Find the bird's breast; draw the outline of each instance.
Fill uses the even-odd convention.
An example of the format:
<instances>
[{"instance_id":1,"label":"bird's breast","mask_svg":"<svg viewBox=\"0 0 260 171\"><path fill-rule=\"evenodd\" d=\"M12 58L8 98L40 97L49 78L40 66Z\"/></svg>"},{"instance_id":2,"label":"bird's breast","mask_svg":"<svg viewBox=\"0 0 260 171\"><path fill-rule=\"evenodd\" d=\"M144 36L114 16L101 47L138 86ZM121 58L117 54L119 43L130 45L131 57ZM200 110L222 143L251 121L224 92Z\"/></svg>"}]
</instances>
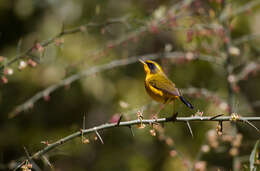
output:
<instances>
[{"instance_id":1,"label":"bird's breast","mask_svg":"<svg viewBox=\"0 0 260 171\"><path fill-rule=\"evenodd\" d=\"M155 100L161 103L166 103L168 99L167 98L163 92L162 91L155 88L150 85L145 81L145 88L148 94Z\"/></svg>"}]
</instances>

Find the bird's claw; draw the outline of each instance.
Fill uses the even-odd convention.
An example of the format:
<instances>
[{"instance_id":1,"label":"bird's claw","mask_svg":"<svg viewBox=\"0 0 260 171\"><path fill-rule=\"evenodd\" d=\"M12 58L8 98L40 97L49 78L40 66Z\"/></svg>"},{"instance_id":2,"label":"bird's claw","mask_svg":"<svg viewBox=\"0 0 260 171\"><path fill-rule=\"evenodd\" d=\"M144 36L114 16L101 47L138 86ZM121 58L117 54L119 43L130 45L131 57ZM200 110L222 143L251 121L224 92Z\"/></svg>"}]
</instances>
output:
<instances>
[{"instance_id":1,"label":"bird's claw","mask_svg":"<svg viewBox=\"0 0 260 171\"><path fill-rule=\"evenodd\" d=\"M174 113L171 117L166 118L167 121L171 121L175 122L177 118L178 114L178 112Z\"/></svg>"}]
</instances>

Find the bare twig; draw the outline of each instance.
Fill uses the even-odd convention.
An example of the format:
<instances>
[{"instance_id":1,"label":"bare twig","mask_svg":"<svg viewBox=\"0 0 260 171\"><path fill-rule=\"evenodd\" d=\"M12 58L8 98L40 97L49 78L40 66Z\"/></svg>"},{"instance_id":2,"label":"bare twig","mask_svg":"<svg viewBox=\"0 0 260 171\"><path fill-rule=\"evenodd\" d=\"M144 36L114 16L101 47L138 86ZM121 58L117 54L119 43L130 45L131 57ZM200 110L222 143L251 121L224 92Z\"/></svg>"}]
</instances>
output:
<instances>
[{"instance_id":1,"label":"bare twig","mask_svg":"<svg viewBox=\"0 0 260 171\"><path fill-rule=\"evenodd\" d=\"M81 130L83 131L78 131L59 140L51 144L50 144L41 150L30 156L30 159L37 159L39 158L50 151L67 142L77 137L80 137L82 133L85 134L96 133L98 137L97 131L109 129L118 127L116 123L109 123L101 125L92 128ZM208 121L212 122L217 121L217 122L222 121L220 122L229 121L233 121L234 123L234 119L230 116L225 116L219 117L212 119L212 117L208 116L203 117L201 116L195 116L191 117L177 117L175 121L173 122L181 122L185 123L190 122L196 122L194 121L201 122ZM156 119L143 119L141 124L146 124L148 125L156 123L161 123L172 122L172 120L167 118L160 118ZM128 121L120 122L119 127L130 127L130 128L134 125L139 125L141 122L139 119L135 119L137 120L132 120ZM260 117L243 117L239 116L241 117L237 117L235 121L237 122L254 121L260 121ZM21 167L21 163L16 167L15 171L16 170L20 167Z\"/></svg>"},{"instance_id":2,"label":"bare twig","mask_svg":"<svg viewBox=\"0 0 260 171\"><path fill-rule=\"evenodd\" d=\"M235 45L239 45L245 42L247 42L251 40L259 39L260 38L260 34L248 34L250 35L245 35L241 37L234 40L233 41L234 46Z\"/></svg>"},{"instance_id":3,"label":"bare twig","mask_svg":"<svg viewBox=\"0 0 260 171\"><path fill-rule=\"evenodd\" d=\"M33 168L37 171L41 171L40 167L34 162L30 155L30 154L25 146L24 145L24 150L26 154L26 156L28 160L29 162L30 160L30 162L33 166Z\"/></svg>"},{"instance_id":4,"label":"bare twig","mask_svg":"<svg viewBox=\"0 0 260 171\"><path fill-rule=\"evenodd\" d=\"M121 17L123 18L107 20L106 22L102 23L89 23L70 29L64 30L64 26L62 27L61 32L56 35L53 37L48 39L48 40L40 42L39 45L43 47L45 47L53 43L59 38L63 36L80 32L82 32L88 27L104 27L112 24L121 22L124 23L126 19L125 17ZM19 41L17 49L17 55L9 60L4 64L0 66L0 71L1 71L7 66L9 66L20 59L25 57L32 53L35 48L35 45L32 46L32 47L25 51L21 53L20 54L21 41Z\"/></svg>"},{"instance_id":5,"label":"bare twig","mask_svg":"<svg viewBox=\"0 0 260 171\"><path fill-rule=\"evenodd\" d=\"M104 71L121 66L123 66L131 64L137 62L139 58L148 59L156 59L162 57L162 56L166 58L174 58L178 59L181 58L185 58L186 53L182 52L167 52L169 53L159 54L148 54L140 56L135 56L125 59L115 60L106 64L101 65L92 67L92 68L84 70L67 78L63 80L62 80L56 84L52 85L44 90L37 93L32 97L22 104L15 108L15 110L10 113L9 116L10 118L14 117L19 114L19 113L28 109L32 107L35 102L44 97L47 95L49 96L50 94L60 88L70 84L84 77L88 76ZM210 61L210 62L215 61L215 58L207 55L200 54L200 55L194 58L195 59L201 60Z\"/></svg>"},{"instance_id":6,"label":"bare twig","mask_svg":"<svg viewBox=\"0 0 260 171\"><path fill-rule=\"evenodd\" d=\"M258 59L257 61L251 62L246 65L240 73L239 73L235 76L235 80L233 81L237 82L241 80L246 79L249 74L251 73L255 73L260 70L260 62Z\"/></svg>"},{"instance_id":7,"label":"bare twig","mask_svg":"<svg viewBox=\"0 0 260 171\"><path fill-rule=\"evenodd\" d=\"M240 7L234 10L229 13L226 12L221 15L220 17L220 21L228 20L230 18L234 16L236 16L249 10L259 5L260 5L260 1L258 0L254 0L256 1L251 1Z\"/></svg>"}]
</instances>

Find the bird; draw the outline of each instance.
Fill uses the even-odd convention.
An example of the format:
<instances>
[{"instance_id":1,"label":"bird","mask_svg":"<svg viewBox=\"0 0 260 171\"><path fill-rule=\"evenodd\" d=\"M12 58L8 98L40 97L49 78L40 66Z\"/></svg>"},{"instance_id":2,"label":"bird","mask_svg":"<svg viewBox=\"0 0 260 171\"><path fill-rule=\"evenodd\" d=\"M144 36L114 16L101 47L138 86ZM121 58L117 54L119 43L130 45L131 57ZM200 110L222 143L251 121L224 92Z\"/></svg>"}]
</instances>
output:
<instances>
[{"instance_id":1,"label":"bird","mask_svg":"<svg viewBox=\"0 0 260 171\"><path fill-rule=\"evenodd\" d=\"M144 61L141 59L138 60L143 64L145 73L146 74L145 81L145 88L147 92L151 97L151 98L160 103L166 104L173 101L173 104L176 99L178 99L185 104L188 108L192 109L194 108L192 104L185 99L180 93L178 89L172 81L167 77L162 68L159 64L154 61L150 60L146 60Z\"/></svg>"}]
</instances>

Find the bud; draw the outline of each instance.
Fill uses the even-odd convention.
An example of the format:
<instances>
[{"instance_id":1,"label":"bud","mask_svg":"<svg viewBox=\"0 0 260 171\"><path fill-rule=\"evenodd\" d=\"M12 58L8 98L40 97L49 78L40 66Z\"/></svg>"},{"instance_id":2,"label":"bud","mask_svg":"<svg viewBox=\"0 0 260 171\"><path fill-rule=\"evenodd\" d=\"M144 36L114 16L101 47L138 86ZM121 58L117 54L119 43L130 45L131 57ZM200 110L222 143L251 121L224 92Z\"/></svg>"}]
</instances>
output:
<instances>
[{"instance_id":1,"label":"bud","mask_svg":"<svg viewBox=\"0 0 260 171\"><path fill-rule=\"evenodd\" d=\"M38 66L37 65L37 64L34 60L30 59L27 61L27 62L29 66L34 67Z\"/></svg>"},{"instance_id":2,"label":"bud","mask_svg":"<svg viewBox=\"0 0 260 171\"><path fill-rule=\"evenodd\" d=\"M165 52L170 52L172 49L173 48L171 44L166 44L165 47Z\"/></svg>"},{"instance_id":3,"label":"bud","mask_svg":"<svg viewBox=\"0 0 260 171\"><path fill-rule=\"evenodd\" d=\"M150 132L150 133L152 136L156 136L156 132L155 129L151 129Z\"/></svg>"},{"instance_id":4,"label":"bud","mask_svg":"<svg viewBox=\"0 0 260 171\"><path fill-rule=\"evenodd\" d=\"M82 32L86 32L87 31L87 27L85 26L80 26L80 31Z\"/></svg>"},{"instance_id":5,"label":"bud","mask_svg":"<svg viewBox=\"0 0 260 171\"><path fill-rule=\"evenodd\" d=\"M7 84L8 83L8 79L4 76L3 77L2 75L1 80L3 84Z\"/></svg>"},{"instance_id":6,"label":"bud","mask_svg":"<svg viewBox=\"0 0 260 171\"><path fill-rule=\"evenodd\" d=\"M207 145L202 145L201 150L202 152L207 153L210 151L210 147Z\"/></svg>"},{"instance_id":7,"label":"bud","mask_svg":"<svg viewBox=\"0 0 260 171\"><path fill-rule=\"evenodd\" d=\"M27 63L25 61L21 60L19 63L18 69L21 70L22 70L27 67Z\"/></svg>"},{"instance_id":8,"label":"bud","mask_svg":"<svg viewBox=\"0 0 260 171\"><path fill-rule=\"evenodd\" d=\"M64 39L62 38L58 38L56 39L55 40L55 44L56 46L60 46L60 45L64 44Z\"/></svg>"},{"instance_id":9,"label":"bud","mask_svg":"<svg viewBox=\"0 0 260 171\"><path fill-rule=\"evenodd\" d=\"M120 114L117 113L117 114L112 115L112 116L109 121L111 123L117 123L120 118Z\"/></svg>"},{"instance_id":10,"label":"bud","mask_svg":"<svg viewBox=\"0 0 260 171\"><path fill-rule=\"evenodd\" d=\"M239 152L238 149L239 148L233 147L229 150L229 154L232 156L237 156Z\"/></svg>"},{"instance_id":11,"label":"bud","mask_svg":"<svg viewBox=\"0 0 260 171\"><path fill-rule=\"evenodd\" d=\"M168 137L169 138L165 138L167 139L165 140L167 145L170 146L172 146L174 143L172 138Z\"/></svg>"},{"instance_id":12,"label":"bud","mask_svg":"<svg viewBox=\"0 0 260 171\"><path fill-rule=\"evenodd\" d=\"M89 144L90 143L89 138L88 140L87 138L83 140L83 144Z\"/></svg>"},{"instance_id":13,"label":"bud","mask_svg":"<svg viewBox=\"0 0 260 171\"><path fill-rule=\"evenodd\" d=\"M231 48L230 46L228 50L230 55L235 56L239 56L240 54L240 49L234 46L231 46Z\"/></svg>"},{"instance_id":14,"label":"bud","mask_svg":"<svg viewBox=\"0 0 260 171\"><path fill-rule=\"evenodd\" d=\"M129 106L129 104L128 103L124 101L120 101L119 103L120 107L124 108L128 108Z\"/></svg>"},{"instance_id":15,"label":"bud","mask_svg":"<svg viewBox=\"0 0 260 171\"><path fill-rule=\"evenodd\" d=\"M43 96L43 97L45 101L49 101L50 99L50 95L46 94Z\"/></svg>"},{"instance_id":16,"label":"bud","mask_svg":"<svg viewBox=\"0 0 260 171\"><path fill-rule=\"evenodd\" d=\"M190 61L194 59L194 54L192 52L188 52L188 54L187 52L185 56L188 61Z\"/></svg>"},{"instance_id":17,"label":"bud","mask_svg":"<svg viewBox=\"0 0 260 171\"><path fill-rule=\"evenodd\" d=\"M206 164L208 164L204 161L199 161L197 162L196 162L194 167L195 169L195 171L206 171Z\"/></svg>"},{"instance_id":18,"label":"bud","mask_svg":"<svg viewBox=\"0 0 260 171\"><path fill-rule=\"evenodd\" d=\"M7 69L4 69L4 75L12 75L13 73L13 69L9 68L5 68Z\"/></svg>"},{"instance_id":19,"label":"bud","mask_svg":"<svg viewBox=\"0 0 260 171\"><path fill-rule=\"evenodd\" d=\"M173 157L175 157L177 155L177 151L175 150L171 150L170 152L170 156Z\"/></svg>"},{"instance_id":20,"label":"bud","mask_svg":"<svg viewBox=\"0 0 260 171\"><path fill-rule=\"evenodd\" d=\"M38 52L42 53L44 50L44 48L40 43L36 43L35 48L36 48Z\"/></svg>"},{"instance_id":21,"label":"bud","mask_svg":"<svg viewBox=\"0 0 260 171\"><path fill-rule=\"evenodd\" d=\"M234 75L230 75L228 76L228 80L230 83L234 83L236 80L236 79Z\"/></svg>"},{"instance_id":22,"label":"bud","mask_svg":"<svg viewBox=\"0 0 260 171\"><path fill-rule=\"evenodd\" d=\"M224 102L221 102L219 106L221 110L222 110L226 111L228 107L228 104Z\"/></svg>"},{"instance_id":23,"label":"bud","mask_svg":"<svg viewBox=\"0 0 260 171\"><path fill-rule=\"evenodd\" d=\"M6 59L5 58L4 56L0 56L0 62L2 62Z\"/></svg>"},{"instance_id":24,"label":"bud","mask_svg":"<svg viewBox=\"0 0 260 171\"><path fill-rule=\"evenodd\" d=\"M32 168L32 164L30 163L28 163L27 166L30 170Z\"/></svg>"},{"instance_id":25,"label":"bud","mask_svg":"<svg viewBox=\"0 0 260 171\"><path fill-rule=\"evenodd\" d=\"M155 34L159 32L158 26L154 23L150 25L150 29L149 30L150 32Z\"/></svg>"}]
</instances>

